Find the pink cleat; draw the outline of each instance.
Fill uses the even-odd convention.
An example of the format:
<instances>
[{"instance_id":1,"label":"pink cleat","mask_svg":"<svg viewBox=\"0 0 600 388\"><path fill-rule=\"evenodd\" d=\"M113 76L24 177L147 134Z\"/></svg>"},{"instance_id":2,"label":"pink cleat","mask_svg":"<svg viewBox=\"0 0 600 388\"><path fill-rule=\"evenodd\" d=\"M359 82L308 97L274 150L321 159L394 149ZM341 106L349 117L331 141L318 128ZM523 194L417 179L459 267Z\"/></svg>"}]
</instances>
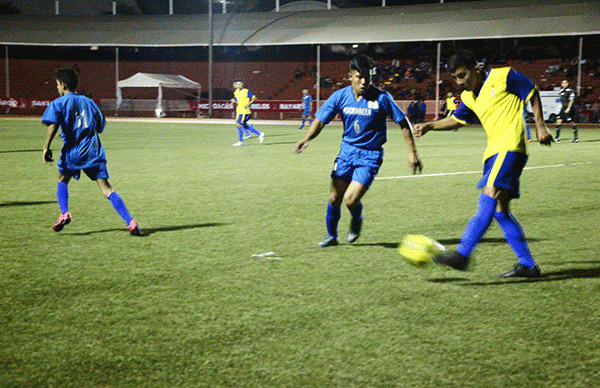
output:
<instances>
[{"instance_id":1,"label":"pink cleat","mask_svg":"<svg viewBox=\"0 0 600 388\"><path fill-rule=\"evenodd\" d=\"M141 236L141 232L140 227L138 223L135 219L132 219L130 223L127 227L127 229L133 237L134 236Z\"/></svg>"},{"instance_id":2,"label":"pink cleat","mask_svg":"<svg viewBox=\"0 0 600 388\"><path fill-rule=\"evenodd\" d=\"M66 212L66 213L59 216L56 223L53 226L53 230L57 232L59 232L63 229L65 225L68 225L71 221L71 214L70 212Z\"/></svg>"}]
</instances>

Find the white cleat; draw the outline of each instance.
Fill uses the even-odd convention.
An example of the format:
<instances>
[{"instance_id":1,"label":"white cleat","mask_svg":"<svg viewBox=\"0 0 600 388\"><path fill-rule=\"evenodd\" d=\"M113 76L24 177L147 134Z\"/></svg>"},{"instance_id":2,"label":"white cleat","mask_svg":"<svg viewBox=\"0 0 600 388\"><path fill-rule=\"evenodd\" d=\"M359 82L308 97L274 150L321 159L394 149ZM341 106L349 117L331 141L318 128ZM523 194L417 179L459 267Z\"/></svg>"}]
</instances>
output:
<instances>
[{"instance_id":1,"label":"white cleat","mask_svg":"<svg viewBox=\"0 0 600 388\"><path fill-rule=\"evenodd\" d=\"M243 144L243 142L239 141L235 143L234 142L233 146L242 146Z\"/></svg>"},{"instance_id":2,"label":"white cleat","mask_svg":"<svg viewBox=\"0 0 600 388\"><path fill-rule=\"evenodd\" d=\"M259 136L259 143L261 143L262 144L264 139L265 133L263 132L261 132Z\"/></svg>"}]
</instances>

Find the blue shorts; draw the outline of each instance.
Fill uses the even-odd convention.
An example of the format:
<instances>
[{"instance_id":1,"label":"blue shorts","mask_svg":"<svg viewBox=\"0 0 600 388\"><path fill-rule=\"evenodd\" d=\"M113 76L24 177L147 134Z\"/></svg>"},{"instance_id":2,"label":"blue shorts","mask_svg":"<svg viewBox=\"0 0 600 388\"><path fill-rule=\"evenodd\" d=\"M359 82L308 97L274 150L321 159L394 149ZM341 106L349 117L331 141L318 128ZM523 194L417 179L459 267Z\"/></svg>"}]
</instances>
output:
<instances>
[{"instance_id":1,"label":"blue shorts","mask_svg":"<svg viewBox=\"0 0 600 388\"><path fill-rule=\"evenodd\" d=\"M529 157L526 154L508 151L499 153L492 156L485 161L483 176L476 187L481 188L485 186L494 187L508 191L511 198L520 198L519 186L521 174Z\"/></svg>"},{"instance_id":2,"label":"blue shorts","mask_svg":"<svg viewBox=\"0 0 600 388\"><path fill-rule=\"evenodd\" d=\"M311 112L309 108L308 110L304 110L303 115L306 116L310 116L311 114Z\"/></svg>"},{"instance_id":3,"label":"blue shorts","mask_svg":"<svg viewBox=\"0 0 600 388\"><path fill-rule=\"evenodd\" d=\"M247 121L249 121L251 114L239 114L237 119L237 123L244 126L244 128L247 124Z\"/></svg>"},{"instance_id":4,"label":"blue shorts","mask_svg":"<svg viewBox=\"0 0 600 388\"><path fill-rule=\"evenodd\" d=\"M94 181L98 179L108 179L109 175L105 164L102 164L88 168L82 170L90 179ZM65 167L59 162L58 170L61 175L65 176L69 176L75 178L76 180L80 178L81 170L79 169L70 169Z\"/></svg>"},{"instance_id":5,"label":"blue shorts","mask_svg":"<svg viewBox=\"0 0 600 388\"><path fill-rule=\"evenodd\" d=\"M331 177L333 179L338 179L347 183L352 181L356 181L368 188L371 184L376 176L382 163L384 153L383 149L377 150L369 150L356 147L343 143L341 147L340 152L335 161Z\"/></svg>"}]
</instances>

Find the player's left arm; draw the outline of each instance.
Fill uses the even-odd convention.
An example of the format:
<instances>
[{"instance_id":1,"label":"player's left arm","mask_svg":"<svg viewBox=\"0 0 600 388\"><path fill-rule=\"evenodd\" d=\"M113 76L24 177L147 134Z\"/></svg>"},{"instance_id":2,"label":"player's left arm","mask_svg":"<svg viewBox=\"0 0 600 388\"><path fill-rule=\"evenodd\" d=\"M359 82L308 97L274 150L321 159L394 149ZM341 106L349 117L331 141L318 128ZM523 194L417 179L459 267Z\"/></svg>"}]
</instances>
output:
<instances>
[{"instance_id":1,"label":"player's left arm","mask_svg":"<svg viewBox=\"0 0 600 388\"><path fill-rule=\"evenodd\" d=\"M249 101L245 108L249 109L252 103L253 103L257 100L257 96L252 94L253 93L248 92L251 96Z\"/></svg>"},{"instance_id":2,"label":"player's left arm","mask_svg":"<svg viewBox=\"0 0 600 388\"><path fill-rule=\"evenodd\" d=\"M398 123L403 133L404 138L408 147L409 152L408 157L409 168L413 169L413 174L419 173L422 171L423 165L421 160L417 152L414 136L409 122L406 118Z\"/></svg>"},{"instance_id":3,"label":"player's left arm","mask_svg":"<svg viewBox=\"0 0 600 388\"><path fill-rule=\"evenodd\" d=\"M52 156L52 152L50 148L52 141L59 129L59 125L52 123L48 124L46 139L43 148L43 163L50 163L54 161Z\"/></svg>"}]
</instances>

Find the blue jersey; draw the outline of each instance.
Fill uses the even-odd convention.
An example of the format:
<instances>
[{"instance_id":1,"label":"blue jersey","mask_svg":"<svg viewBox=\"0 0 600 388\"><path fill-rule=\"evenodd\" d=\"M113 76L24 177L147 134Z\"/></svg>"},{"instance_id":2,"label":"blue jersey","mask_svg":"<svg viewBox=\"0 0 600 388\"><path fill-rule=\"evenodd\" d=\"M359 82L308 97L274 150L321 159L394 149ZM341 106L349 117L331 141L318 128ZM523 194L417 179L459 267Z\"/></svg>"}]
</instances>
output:
<instances>
[{"instance_id":1,"label":"blue jersey","mask_svg":"<svg viewBox=\"0 0 600 388\"><path fill-rule=\"evenodd\" d=\"M55 124L60 126L63 143L60 164L69 169L76 170L99 166L106 163L105 151L98 136L105 128L105 119L99 108L92 99L75 93L68 93L51 102L43 114L42 121L45 125Z\"/></svg>"},{"instance_id":2,"label":"blue jersey","mask_svg":"<svg viewBox=\"0 0 600 388\"><path fill-rule=\"evenodd\" d=\"M304 111L306 115L310 114L312 105L312 96L309 94L307 94L303 96Z\"/></svg>"},{"instance_id":3,"label":"blue jersey","mask_svg":"<svg viewBox=\"0 0 600 388\"><path fill-rule=\"evenodd\" d=\"M328 124L339 113L344 125L344 130L342 144L346 143L359 148L375 150L381 149L386 140L387 122L387 117L391 118L394 122L399 123L406 117L397 105L390 94L371 85L363 96L357 100L352 90L352 86L348 86L337 91L331 96L319 110L315 116L322 122Z\"/></svg>"}]
</instances>

